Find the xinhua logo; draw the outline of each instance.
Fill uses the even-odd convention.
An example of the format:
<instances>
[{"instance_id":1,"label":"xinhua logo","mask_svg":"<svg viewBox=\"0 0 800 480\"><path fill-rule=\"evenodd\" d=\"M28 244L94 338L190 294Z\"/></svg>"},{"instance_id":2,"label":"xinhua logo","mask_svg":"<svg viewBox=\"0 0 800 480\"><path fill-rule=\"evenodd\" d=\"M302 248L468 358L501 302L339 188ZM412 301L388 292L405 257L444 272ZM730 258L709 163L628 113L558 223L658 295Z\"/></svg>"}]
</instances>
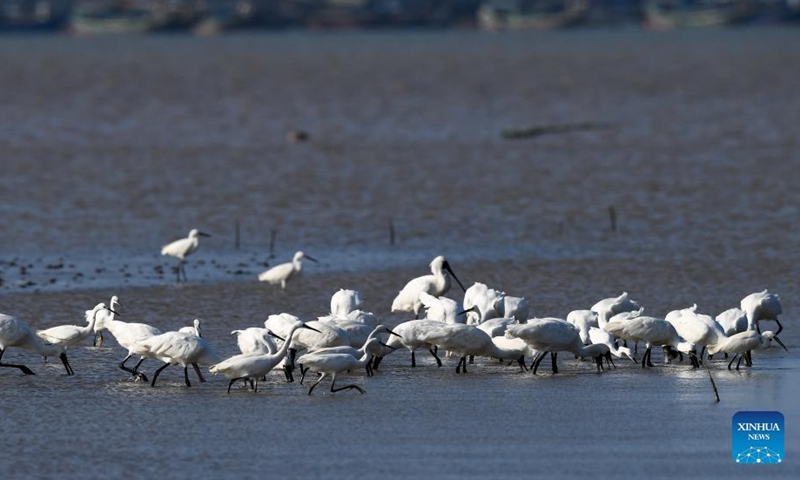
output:
<instances>
[{"instance_id":1,"label":"xinhua logo","mask_svg":"<svg viewBox=\"0 0 800 480\"><path fill-rule=\"evenodd\" d=\"M735 462L741 464L779 464L784 462L784 442L785 434L784 417L781 412L773 411L760 412L756 411L742 411L735 414L732 420L732 457Z\"/></svg>"}]
</instances>

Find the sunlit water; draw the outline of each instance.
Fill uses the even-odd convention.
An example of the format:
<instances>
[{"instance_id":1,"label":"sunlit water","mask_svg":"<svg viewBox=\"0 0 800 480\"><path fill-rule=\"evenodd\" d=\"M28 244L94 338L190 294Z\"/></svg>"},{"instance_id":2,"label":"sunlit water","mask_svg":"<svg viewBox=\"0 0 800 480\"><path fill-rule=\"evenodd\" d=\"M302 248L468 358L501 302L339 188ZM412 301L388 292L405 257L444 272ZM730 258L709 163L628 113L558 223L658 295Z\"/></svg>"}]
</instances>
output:
<instances>
[{"instance_id":1,"label":"sunlit water","mask_svg":"<svg viewBox=\"0 0 800 480\"><path fill-rule=\"evenodd\" d=\"M731 373L716 359L711 366L722 400L716 405L706 372L675 364L646 370L618 360L618 369L596 375L593 365L561 356L559 375L550 375L547 361L537 377L484 359L458 377L452 359L440 370L423 351L414 370L405 351L387 358L376 377L348 376L368 393L314 391L273 374L256 395L237 387L227 396L225 379L206 374L209 382L185 388L180 367L165 369L156 388L132 381L116 365L125 355L111 338L102 348L74 347L69 354L76 376L66 378L61 367L12 348L2 360L29 365L38 375L26 378L10 368L0 370L4 414L0 419L0 461L13 477L204 477L353 478L358 476L460 478L613 476L619 478L699 476L705 478L798 477L798 361L795 299L800 298L797 238L800 56L797 30L747 29L676 33L579 31L523 35L460 33L277 34L199 39L184 37L113 38L5 37L0 42L0 223L0 309L40 327L82 322L82 311L118 293L124 321L145 321L168 331L203 318L205 335L223 356L236 353L231 329L261 325L267 314L288 311L307 319L327 313L330 295L341 286L361 290L368 308L391 326L409 318L388 312L393 295L437 254L445 254L466 285L478 280L529 299L536 316L560 316L626 290L654 316L695 303L711 315L736 305L745 294L765 288L780 293L784 308L784 341L791 349L756 352L754 368ZM735 466L730 455L730 419L737 410L783 410L787 424L787 463L769 468ZM160 246L195 227L214 234L187 263L190 285L173 285L172 261L158 256ZM299 248L320 259L284 292L253 281L265 265L287 260ZM584 122L603 124L601 129L512 141L499 137L503 128ZM289 129L306 129L312 141L293 145L283 138ZM276 258L267 259L270 231L277 228ZM618 230L610 233L608 207L617 210ZM234 249L234 224L241 224L241 249ZM389 221L395 226L396 243L389 245Z\"/></svg>"}]
</instances>

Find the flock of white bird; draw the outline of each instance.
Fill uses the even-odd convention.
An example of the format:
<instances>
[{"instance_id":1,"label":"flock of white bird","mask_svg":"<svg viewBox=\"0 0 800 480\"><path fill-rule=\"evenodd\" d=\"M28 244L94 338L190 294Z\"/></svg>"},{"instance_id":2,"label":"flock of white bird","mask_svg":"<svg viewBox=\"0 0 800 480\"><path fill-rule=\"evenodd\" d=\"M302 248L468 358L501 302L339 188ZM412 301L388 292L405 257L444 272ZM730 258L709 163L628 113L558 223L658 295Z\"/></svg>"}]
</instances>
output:
<instances>
[{"instance_id":1,"label":"flock of white bird","mask_svg":"<svg viewBox=\"0 0 800 480\"><path fill-rule=\"evenodd\" d=\"M358 291L342 289L332 295L329 314L307 323L288 313L270 315L262 326L233 331L241 353L223 360L203 336L199 319L193 325L163 333L153 326L119 320L120 302L116 296L86 312L86 326L64 325L36 331L17 317L0 314L0 367L16 368L28 376L34 373L25 365L1 363L3 355L10 347L19 347L45 357L60 357L68 375L74 374L67 358L67 350L93 334L95 345L101 346L108 331L128 353L118 366L138 380L149 381L140 367L146 359L162 362L150 382L153 387L163 369L173 364L183 366L185 386L191 386L187 367L192 366L200 382L205 382L200 366L229 379L227 391L239 380L256 392L261 379L274 370L280 370L288 382L294 381L294 369L299 366L302 384L309 370L320 375L307 394L330 375L332 392L352 389L364 394L364 389L357 385L336 386L337 374L363 369L370 377L385 357L401 349L410 351L412 368L416 366L416 351L422 348L429 352L442 367L439 348L458 358L456 373L465 373L475 357L486 357L517 364L521 370L527 370L526 358L532 358L531 369L534 375L549 352L553 373L557 373L557 354L563 351L595 360L598 372L613 364L612 357L636 360L638 341L646 344L640 365L651 366L652 347L663 347L665 363L686 353L694 368L716 353L733 354L728 366L752 365L751 351L770 347L773 341L786 348L778 336L783 328L777 316L782 313L779 296L766 290L745 296L739 307L728 310L714 318L697 312L697 306L671 311L664 319L643 315L644 309L626 293L599 301L589 309L571 311L566 318L529 318L529 304L524 297L513 297L478 282L466 290L442 255L430 262L431 274L410 280L392 302L391 312L413 312L416 318L390 328L380 324L375 314L361 310L362 301ZM291 263L280 265L260 274L259 279L286 287L286 282L300 272L302 258L311 258L299 251ZM196 250L199 232L193 229L188 238L166 245L161 253L179 257L178 280L186 278L182 265L186 256ZM444 296L450 290L451 276L464 291L462 303ZM761 321L776 321L777 331L759 331ZM139 359L133 367L126 364L133 356ZM424 319L418 319L423 308L427 311Z\"/></svg>"}]
</instances>

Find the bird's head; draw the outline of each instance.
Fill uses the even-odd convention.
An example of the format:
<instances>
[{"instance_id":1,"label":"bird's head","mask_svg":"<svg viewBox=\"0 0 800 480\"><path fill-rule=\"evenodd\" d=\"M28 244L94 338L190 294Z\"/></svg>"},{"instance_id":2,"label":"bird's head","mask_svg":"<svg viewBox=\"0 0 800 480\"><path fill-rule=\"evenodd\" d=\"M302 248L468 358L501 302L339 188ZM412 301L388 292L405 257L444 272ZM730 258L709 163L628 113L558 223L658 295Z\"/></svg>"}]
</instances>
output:
<instances>
[{"instance_id":1,"label":"bird's head","mask_svg":"<svg viewBox=\"0 0 800 480\"><path fill-rule=\"evenodd\" d=\"M770 331L766 331L761 334L766 344L763 348L768 348L773 340L781 346L784 350L788 351L788 349L785 345L777 336L774 332Z\"/></svg>"}]
</instances>

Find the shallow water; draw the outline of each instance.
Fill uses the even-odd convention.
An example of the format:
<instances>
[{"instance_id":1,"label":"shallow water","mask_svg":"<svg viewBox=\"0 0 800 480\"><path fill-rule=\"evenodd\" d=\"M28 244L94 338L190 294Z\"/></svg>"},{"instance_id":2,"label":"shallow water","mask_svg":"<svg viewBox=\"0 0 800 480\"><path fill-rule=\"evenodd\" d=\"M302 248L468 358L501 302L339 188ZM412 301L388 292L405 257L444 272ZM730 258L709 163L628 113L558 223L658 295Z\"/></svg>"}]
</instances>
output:
<instances>
[{"instance_id":1,"label":"shallow water","mask_svg":"<svg viewBox=\"0 0 800 480\"><path fill-rule=\"evenodd\" d=\"M799 258L796 246L797 182L800 51L786 47L797 43L800 31L759 29L675 33L584 31L513 35L448 32L242 35L208 39L173 37L90 39L6 36L0 44L0 166L0 256L0 309L40 327L82 322L82 311L116 293L124 303L123 318L173 329L203 318L205 335L223 356L236 353L230 329L259 325L271 313L287 311L308 319L327 312L330 295L341 286L362 290L366 307L391 326L408 318L388 311L393 295L437 254L445 253L465 285L477 280L529 299L535 316L561 316L626 290L654 316L697 302L701 311L716 314L763 287L782 295L787 352L776 348L756 353L754 369L729 373L720 360L712 368L723 401L716 405L705 373L679 364L644 370L630 363L597 376L591 364L560 358L561 374L531 376L486 360L457 377L452 360L439 370L423 352L420 368L410 369L407 354L388 356L376 378L350 377L368 393L315 394L274 374L256 395L239 389L226 396L222 377L185 389L179 367L165 369L157 388L131 381L115 366L125 353L111 340L101 349L78 347L69 351L75 377L13 348L3 359L29 365L39 375L25 378L6 368L0 374L6 414L0 418L0 460L13 477L244 476L351 478L357 476L470 478L542 474L571 479L606 472L622 479L700 474L703 478L741 478L755 473L730 461L730 418L737 410L782 410L787 417L787 463L757 471L759 477L797 478L800 444L796 427L800 336L794 324ZM270 230L278 229L275 264L301 248L320 259L283 293L252 281L266 263ZM157 255L160 246L195 226L214 234L187 263L190 285L173 285L172 262ZM502 128L595 121L604 128L516 141L500 139ZM288 145L283 136L292 127L310 131L311 142ZM608 206L618 211L618 232L609 232ZM242 225L242 249L234 250L234 221ZM398 242L388 245L388 219L394 222Z\"/></svg>"}]
</instances>

